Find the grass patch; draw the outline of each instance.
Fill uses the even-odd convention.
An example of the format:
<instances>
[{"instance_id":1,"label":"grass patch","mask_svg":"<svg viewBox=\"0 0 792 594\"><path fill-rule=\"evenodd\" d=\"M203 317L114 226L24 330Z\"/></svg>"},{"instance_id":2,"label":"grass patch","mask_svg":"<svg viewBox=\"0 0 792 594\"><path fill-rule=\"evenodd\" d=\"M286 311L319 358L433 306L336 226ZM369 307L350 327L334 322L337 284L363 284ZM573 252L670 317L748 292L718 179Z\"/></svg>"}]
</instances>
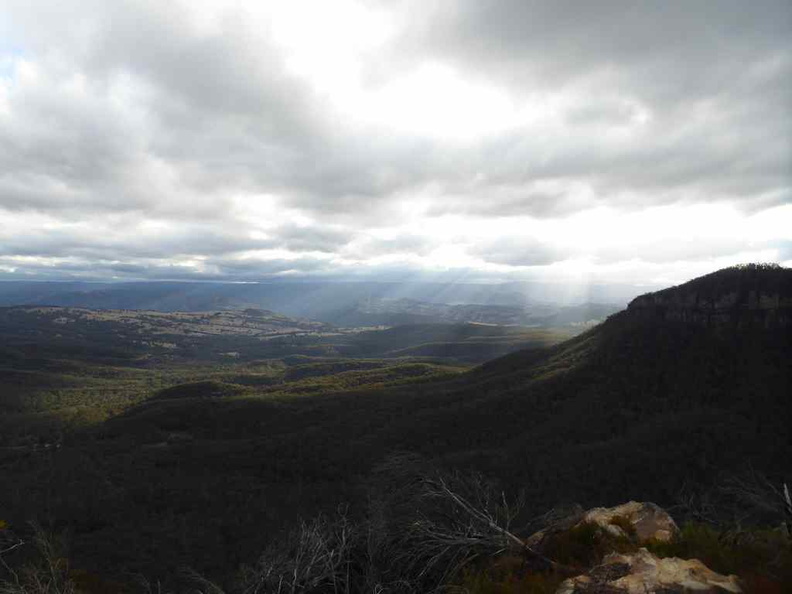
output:
<instances>
[{"instance_id":1,"label":"grass patch","mask_svg":"<svg viewBox=\"0 0 792 594\"><path fill-rule=\"evenodd\" d=\"M447 591L471 594L554 594L563 580L567 577L557 572L549 571L534 571L526 567L524 560L515 556L504 556L494 560L487 567L467 568L454 584L450 585Z\"/></svg>"}]
</instances>

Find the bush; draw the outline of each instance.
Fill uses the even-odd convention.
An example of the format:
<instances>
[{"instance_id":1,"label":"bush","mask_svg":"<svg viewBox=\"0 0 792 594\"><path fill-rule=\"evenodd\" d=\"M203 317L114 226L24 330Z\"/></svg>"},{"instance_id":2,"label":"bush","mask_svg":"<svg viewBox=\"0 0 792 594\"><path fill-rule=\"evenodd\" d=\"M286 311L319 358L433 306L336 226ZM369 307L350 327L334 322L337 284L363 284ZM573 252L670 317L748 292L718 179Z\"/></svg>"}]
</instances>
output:
<instances>
[{"instance_id":1,"label":"bush","mask_svg":"<svg viewBox=\"0 0 792 594\"><path fill-rule=\"evenodd\" d=\"M0 582L0 594L74 594L76 590L75 584L70 575L70 569L63 538L47 533L37 525L33 525L33 531L30 543L17 537L4 524L0 533L0 577L5 569L5 574ZM8 559L12 554L19 555L23 558L18 567L13 568Z\"/></svg>"},{"instance_id":2,"label":"bush","mask_svg":"<svg viewBox=\"0 0 792 594\"><path fill-rule=\"evenodd\" d=\"M787 537L777 530L755 528L747 529L722 530L707 524L690 522L684 525L677 538L667 543L651 542L647 548L660 557L697 558L714 571L725 574L735 574L747 582L755 582L761 575L764 581L792 590L792 545Z\"/></svg>"}]
</instances>

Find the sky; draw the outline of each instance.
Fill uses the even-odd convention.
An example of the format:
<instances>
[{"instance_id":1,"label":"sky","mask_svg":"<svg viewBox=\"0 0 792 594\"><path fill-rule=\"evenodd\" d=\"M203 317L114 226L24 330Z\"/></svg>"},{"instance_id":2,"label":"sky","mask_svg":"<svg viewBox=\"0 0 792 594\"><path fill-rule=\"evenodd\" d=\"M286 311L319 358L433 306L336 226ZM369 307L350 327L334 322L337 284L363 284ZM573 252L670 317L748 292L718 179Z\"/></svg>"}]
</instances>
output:
<instances>
[{"instance_id":1,"label":"sky","mask_svg":"<svg viewBox=\"0 0 792 594\"><path fill-rule=\"evenodd\" d=\"M595 0L420 0L215 2L210 0L0 0L0 279L193 280L255 281L275 278L400 279L463 279L469 282L532 280L565 283L631 283L643 286L674 284L735 263L762 261L792 265L792 4L787 0Z\"/></svg>"}]
</instances>

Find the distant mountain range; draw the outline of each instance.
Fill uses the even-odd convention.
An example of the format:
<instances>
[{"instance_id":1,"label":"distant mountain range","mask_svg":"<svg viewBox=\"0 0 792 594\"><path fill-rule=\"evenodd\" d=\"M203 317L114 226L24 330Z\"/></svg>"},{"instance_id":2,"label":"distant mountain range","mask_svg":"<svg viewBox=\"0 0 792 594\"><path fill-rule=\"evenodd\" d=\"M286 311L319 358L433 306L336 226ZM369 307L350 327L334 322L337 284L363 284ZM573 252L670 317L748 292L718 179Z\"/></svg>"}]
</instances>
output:
<instances>
[{"instance_id":1,"label":"distant mountain range","mask_svg":"<svg viewBox=\"0 0 792 594\"><path fill-rule=\"evenodd\" d=\"M203 312L228 310L263 309L294 317L308 318L340 326L357 326L472 322L492 324L550 327L579 326L598 322L619 309L627 299L615 298L623 289L590 287L575 297L579 300L568 303L559 296L557 302L539 298L552 296L557 287L521 284L482 285L474 284L352 282L312 282L231 284L227 283L184 283L162 282L153 283L17 282L0 282L0 306L41 305L120 310L126 309L171 312Z\"/></svg>"}]
</instances>

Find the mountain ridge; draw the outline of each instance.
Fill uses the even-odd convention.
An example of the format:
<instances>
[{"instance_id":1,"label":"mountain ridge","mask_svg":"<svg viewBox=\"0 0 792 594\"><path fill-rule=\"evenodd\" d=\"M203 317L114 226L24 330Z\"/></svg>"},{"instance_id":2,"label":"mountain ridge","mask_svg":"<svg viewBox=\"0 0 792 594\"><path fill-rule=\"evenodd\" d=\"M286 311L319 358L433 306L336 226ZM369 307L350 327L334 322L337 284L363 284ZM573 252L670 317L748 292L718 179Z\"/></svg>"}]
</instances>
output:
<instances>
[{"instance_id":1,"label":"mountain ridge","mask_svg":"<svg viewBox=\"0 0 792 594\"><path fill-rule=\"evenodd\" d=\"M627 310L631 314L670 320L676 320L698 324L719 326L730 324L739 327L757 326L770 327L792 327L792 271L776 265L751 264L726 268L692 280L684 284L639 296L629 303Z\"/></svg>"}]
</instances>

